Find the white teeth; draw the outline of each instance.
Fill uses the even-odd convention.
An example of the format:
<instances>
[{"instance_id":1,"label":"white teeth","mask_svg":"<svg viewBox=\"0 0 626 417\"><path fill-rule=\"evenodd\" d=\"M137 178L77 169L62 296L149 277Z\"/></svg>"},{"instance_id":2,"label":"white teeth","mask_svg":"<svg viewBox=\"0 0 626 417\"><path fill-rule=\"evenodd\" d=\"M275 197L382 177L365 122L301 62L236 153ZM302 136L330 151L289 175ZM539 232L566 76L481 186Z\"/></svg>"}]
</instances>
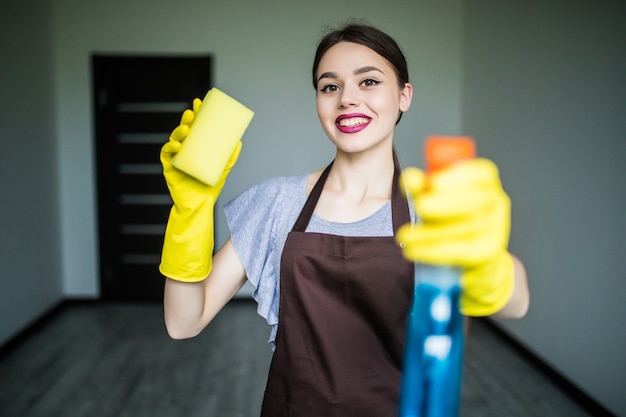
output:
<instances>
[{"instance_id":1,"label":"white teeth","mask_svg":"<svg viewBox=\"0 0 626 417\"><path fill-rule=\"evenodd\" d=\"M339 125L342 126L349 127L358 125L363 124L369 122L368 118L361 117L357 117L355 118L343 119L339 121Z\"/></svg>"}]
</instances>

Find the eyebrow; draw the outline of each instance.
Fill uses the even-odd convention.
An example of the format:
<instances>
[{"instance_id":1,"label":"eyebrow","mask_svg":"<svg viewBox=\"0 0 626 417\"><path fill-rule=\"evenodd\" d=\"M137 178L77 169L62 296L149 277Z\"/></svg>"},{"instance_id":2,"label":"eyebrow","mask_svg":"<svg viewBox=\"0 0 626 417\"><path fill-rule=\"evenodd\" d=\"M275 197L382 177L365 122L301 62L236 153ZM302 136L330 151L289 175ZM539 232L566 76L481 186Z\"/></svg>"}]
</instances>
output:
<instances>
[{"instance_id":1,"label":"eyebrow","mask_svg":"<svg viewBox=\"0 0 626 417\"><path fill-rule=\"evenodd\" d=\"M356 69L353 74L358 75L374 71L384 74L384 72L380 69L374 66L365 66ZM325 78L338 78L338 77L337 73L333 72L328 72L321 74L318 78L318 82Z\"/></svg>"}]
</instances>

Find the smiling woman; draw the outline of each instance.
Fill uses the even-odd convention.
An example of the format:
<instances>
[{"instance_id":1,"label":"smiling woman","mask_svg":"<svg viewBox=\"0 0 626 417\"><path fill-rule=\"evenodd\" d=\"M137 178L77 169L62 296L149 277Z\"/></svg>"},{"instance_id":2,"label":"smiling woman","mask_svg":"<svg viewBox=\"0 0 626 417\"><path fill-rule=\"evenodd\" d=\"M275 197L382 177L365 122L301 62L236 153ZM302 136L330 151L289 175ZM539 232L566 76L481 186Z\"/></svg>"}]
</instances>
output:
<instances>
[{"instance_id":1,"label":"smiling woman","mask_svg":"<svg viewBox=\"0 0 626 417\"><path fill-rule=\"evenodd\" d=\"M414 260L405 258L395 236L401 226L415 221L400 184L400 170L392 143L399 117L410 108L413 91L402 51L390 36L371 26L349 25L328 33L319 43L312 69L318 116L323 130L336 149L334 160L325 168L298 176L274 178L249 188L224 207L231 236L213 257L206 248L209 226L202 214L219 193L219 189L198 184L191 178L172 183L172 195L188 197L173 202L175 215L169 220L170 237L187 249L167 258L177 260L190 278L184 281L168 275L164 298L166 326L173 338L192 338L204 329L248 279L255 287L254 295L259 313L271 327L270 342L274 350L262 407L262 417L289 415L308 417L325 415L396 416L407 322L414 282ZM170 158L186 137L179 132L193 129L194 111L186 111L180 125L161 153L167 179ZM520 299L525 295L525 275L517 274ZM223 173L221 185L238 158L234 153L230 165ZM191 259L202 259L201 265L210 265L210 272L195 266ZM490 218L479 218L488 225ZM474 285L485 285L479 278Z\"/></svg>"},{"instance_id":2,"label":"smiling woman","mask_svg":"<svg viewBox=\"0 0 626 417\"><path fill-rule=\"evenodd\" d=\"M381 147L386 154L393 149L393 136L398 115L411 107L412 87L408 82L402 83L398 80L395 65L368 47L357 43L342 41L328 48L318 64L317 72L321 74L317 79L317 113L325 133L337 148L337 157L343 157L342 153L347 151L349 157L359 155L370 147ZM353 136L361 131L363 135Z\"/></svg>"}]
</instances>

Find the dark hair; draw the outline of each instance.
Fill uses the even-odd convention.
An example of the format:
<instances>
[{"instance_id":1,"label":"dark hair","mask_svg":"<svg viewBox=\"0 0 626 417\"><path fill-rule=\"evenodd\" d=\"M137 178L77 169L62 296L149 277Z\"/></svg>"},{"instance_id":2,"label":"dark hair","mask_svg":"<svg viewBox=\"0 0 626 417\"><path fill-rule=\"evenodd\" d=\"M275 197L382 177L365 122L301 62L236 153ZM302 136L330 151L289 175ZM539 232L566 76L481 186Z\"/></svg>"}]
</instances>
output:
<instances>
[{"instance_id":1,"label":"dark hair","mask_svg":"<svg viewBox=\"0 0 626 417\"><path fill-rule=\"evenodd\" d=\"M351 23L327 33L320 41L317 48L312 69L312 80L314 88L317 89L317 72L321 59L328 50L335 45L341 42L350 42L366 46L387 60L394 69L398 80L399 85L402 89L405 84L409 82L409 77L406 59L399 46L393 38L380 30L374 27L362 24Z\"/></svg>"}]
</instances>

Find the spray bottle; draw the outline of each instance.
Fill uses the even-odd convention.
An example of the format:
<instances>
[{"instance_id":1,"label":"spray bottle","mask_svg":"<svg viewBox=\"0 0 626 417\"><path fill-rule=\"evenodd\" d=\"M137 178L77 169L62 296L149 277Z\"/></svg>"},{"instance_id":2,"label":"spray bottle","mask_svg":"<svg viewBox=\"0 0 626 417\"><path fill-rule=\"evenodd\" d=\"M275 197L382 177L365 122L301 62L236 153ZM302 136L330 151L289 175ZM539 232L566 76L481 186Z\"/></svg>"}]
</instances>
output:
<instances>
[{"instance_id":1,"label":"spray bottle","mask_svg":"<svg viewBox=\"0 0 626 417\"><path fill-rule=\"evenodd\" d=\"M444 266L416 264L413 300L408 321L399 408L399 417L458 417L460 406L461 375L463 358L464 318L458 308L460 292L460 269ZM475 154L475 145L470 137L452 137L430 136L426 143L426 169L428 173L444 168L460 160L473 158Z\"/></svg>"}]
</instances>

